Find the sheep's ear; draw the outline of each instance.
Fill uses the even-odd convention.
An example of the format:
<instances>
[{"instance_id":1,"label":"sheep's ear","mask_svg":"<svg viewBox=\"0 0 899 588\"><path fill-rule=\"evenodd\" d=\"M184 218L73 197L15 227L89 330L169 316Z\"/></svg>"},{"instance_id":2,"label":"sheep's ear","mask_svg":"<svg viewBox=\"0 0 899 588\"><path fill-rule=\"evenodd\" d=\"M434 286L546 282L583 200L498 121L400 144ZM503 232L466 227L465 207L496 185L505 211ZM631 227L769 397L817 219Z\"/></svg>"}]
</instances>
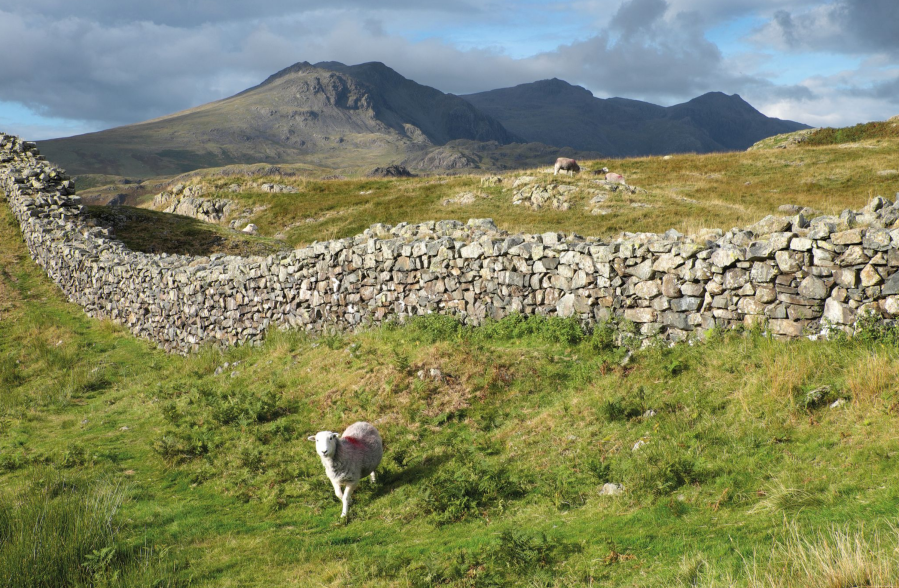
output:
<instances>
[{"instance_id":1,"label":"sheep's ear","mask_svg":"<svg viewBox=\"0 0 899 588\"><path fill-rule=\"evenodd\" d=\"M317 438L313 435L314 436L310 436L306 439L309 441L315 441L316 439Z\"/></svg>"}]
</instances>

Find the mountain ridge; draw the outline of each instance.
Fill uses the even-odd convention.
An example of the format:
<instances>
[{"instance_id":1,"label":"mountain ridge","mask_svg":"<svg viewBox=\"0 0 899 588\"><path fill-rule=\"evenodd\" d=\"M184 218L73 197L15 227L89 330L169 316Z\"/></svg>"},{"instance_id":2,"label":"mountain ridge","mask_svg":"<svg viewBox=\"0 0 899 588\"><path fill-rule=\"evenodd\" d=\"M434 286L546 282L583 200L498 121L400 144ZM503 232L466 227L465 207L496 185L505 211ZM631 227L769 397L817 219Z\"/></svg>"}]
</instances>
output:
<instances>
[{"instance_id":1,"label":"mountain ridge","mask_svg":"<svg viewBox=\"0 0 899 588\"><path fill-rule=\"evenodd\" d=\"M809 128L804 124L767 117L736 94L728 95L721 92L709 92L684 103L666 107L627 98L596 98L588 89L555 78L462 96L481 110L499 120L506 128L528 140L581 149L599 150L611 156L641 156L694 151L699 153L746 149L756 142L768 136Z\"/></svg>"},{"instance_id":2,"label":"mountain ridge","mask_svg":"<svg viewBox=\"0 0 899 588\"><path fill-rule=\"evenodd\" d=\"M424 170L503 169L549 163L551 147L574 157L735 150L769 136L805 127L796 123L767 118L740 98L713 92L672 108L624 98L597 99L588 90L556 78L467 96L457 96L414 82L379 61L348 65L331 60L312 64L304 60L277 71L258 84L232 96L150 120L98 132L40 142L45 155L75 174L102 174L143 177L177 174L203 168L259 163L277 164L300 163L326 169L360 171L399 162L413 162ZM477 143L489 145L487 158ZM451 162L451 168L441 168L436 162Z\"/></svg>"},{"instance_id":3,"label":"mountain ridge","mask_svg":"<svg viewBox=\"0 0 899 588\"><path fill-rule=\"evenodd\" d=\"M89 134L40 142L43 153L76 174L93 173L142 176L182 173L195 169L241 163L311 163L327 168L342 169L380 165L405 159L409 153L457 140L494 141L504 146L520 140L492 118L481 113L467 101L407 79L382 64L345 65L330 61L326 69L302 61L272 74L261 83L235 95L155 119Z\"/></svg>"}]
</instances>

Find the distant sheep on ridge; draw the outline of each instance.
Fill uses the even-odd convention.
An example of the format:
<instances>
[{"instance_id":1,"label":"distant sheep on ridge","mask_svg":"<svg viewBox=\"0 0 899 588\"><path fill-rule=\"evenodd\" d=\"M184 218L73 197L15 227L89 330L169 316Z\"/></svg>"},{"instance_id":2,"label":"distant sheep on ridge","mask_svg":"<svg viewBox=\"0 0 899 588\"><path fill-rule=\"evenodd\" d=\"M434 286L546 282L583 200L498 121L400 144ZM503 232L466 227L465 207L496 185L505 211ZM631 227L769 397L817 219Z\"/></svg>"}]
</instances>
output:
<instances>
[{"instance_id":1,"label":"distant sheep on ridge","mask_svg":"<svg viewBox=\"0 0 899 588\"><path fill-rule=\"evenodd\" d=\"M556 161L554 167L554 175L558 174L560 170L569 172L570 176L575 172L580 172L580 168L575 159L560 157Z\"/></svg>"}]
</instances>

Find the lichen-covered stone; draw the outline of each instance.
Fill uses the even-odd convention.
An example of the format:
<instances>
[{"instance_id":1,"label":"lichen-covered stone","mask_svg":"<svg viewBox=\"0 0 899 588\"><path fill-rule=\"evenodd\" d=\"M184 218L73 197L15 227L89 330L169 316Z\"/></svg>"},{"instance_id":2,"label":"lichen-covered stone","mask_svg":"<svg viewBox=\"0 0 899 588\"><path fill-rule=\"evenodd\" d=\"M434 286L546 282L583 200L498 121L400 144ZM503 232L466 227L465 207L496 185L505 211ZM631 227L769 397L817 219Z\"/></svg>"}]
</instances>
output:
<instances>
[{"instance_id":1,"label":"lichen-covered stone","mask_svg":"<svg viewBox=\"0 0 899 588\"><path fill-rule=\"evenodd\" d=\"M862 229L858 228L850 229L850 230L834 233L829 237L834 245L845 245L858 244L862 242Z\"/></svg>"},{"instance_id":2,"label":"lichen-covered stone","mask_svg":"<svg viewBox=\"0 0 899 588\"><path fill-rule=\"evenodd\" d=\"M855 316L855 311L847 305L840 302L834 298L830 298L825 301L823 317L832 323L847 325L853 323Z\"/></svg>"},{"instance_id":3,"label":"lichen-covered stone","mask_svg":"<svg viewBox=\"0 0 899 588\"><path fill-rule=\"evenodd\" d=\"M624 310L624 317L628 320L638 323L650 323L656 321L658 315L654 309L648 308L629 308Z\"/></svg>"},{"instance_id":4,"label":"lichen-covered stone","mask_svg":"<svg viewBox=\"0 0 899 588\"><path fill-rule=\"evenodd\" d=\"M720 268L727 268L733 265L744 257L740 250L732 247L723 247L714 251L711 256L710 260L712 264Z\"/></svg>"},{"instance_id":5,"label":"lichen-covered stone","mask_svg":"<svg viewBox=\"0 0 899 588\"><path fill-rule=\"evenodd\" d=\"M795 273L802 267L803 255L801 252L797 252L782 250L775 253L775 259L779 270L784 273Z\"/></svg>"},{"instance_id":6,"label":"lichen-covered stone","mask_svg":"<svg viewBox=\"0 0 899 588\"><path fill-rule=\"evenodd\" d=\"M824 281L814 276L808 276L803 279L799 286L799 294L806 298L817 300L822 300L828 297L829 289L824 282Z\"/></svg>"},{"instance_id":7,"label":"lichen-covered stone","mask_svg":"<svg viewBox=\"0 0 899 588\"><path fill-rule=\"evenodd\" d=\"M860 283L862 287L868 287L878 285L884 282L874 265L868 264L859 272Z\"/></svg>"}]
</instances>

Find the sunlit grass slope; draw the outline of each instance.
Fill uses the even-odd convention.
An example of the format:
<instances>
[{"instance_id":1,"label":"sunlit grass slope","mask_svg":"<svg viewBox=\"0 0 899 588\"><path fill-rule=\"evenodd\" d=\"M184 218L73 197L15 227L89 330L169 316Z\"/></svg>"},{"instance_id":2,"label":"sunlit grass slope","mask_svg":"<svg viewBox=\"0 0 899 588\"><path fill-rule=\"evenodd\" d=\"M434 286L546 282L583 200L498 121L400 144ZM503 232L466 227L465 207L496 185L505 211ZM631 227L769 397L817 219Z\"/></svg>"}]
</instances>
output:
<instances>
[{"instance_id":1,"label":"sunlit grass slope","mask_svg":"<svg viewBox=\"0 0 899 588\"><path fill-rule=\"evenodd\" d=\"M573 321L510 318L472 330L442 317L355 334L308 338L298 333L272 333L263 347L211 350L186 358L166 355L111 323L92 320L66 301L28 257L6 205L0 207L0 584L19 586L591 586L884 586L899 583L897 549L899 361L896 332L871 324L853 341L776 343L757 333L710 335L707 343L633 351L612 347L605 328L587 334ZM338 430L362 418L377 424L387 444L378 484L359 487L348 524L339 523L340 506L306 437L320 429ZM348 208L362 188L377 190L379 206L332 226L335 236L370 222L433 217L441 188L463 179L418 191L401 182L361 182L335 195L334 209ZM701 157L620 162L633 184L648 186L669 168L669 183L697 176L690 193L742 185L725 165L715 169ZM804 200L790 190L789 199L829 210L862 202L869 188L847 180L842 190L817 189ZM508 207L507 227L574 228L576 218L560 216L560 226ZM273 199L267 231L276 230L276 207L304 201L302 195ZM854 163L855 177L874 180L877 163ZM775 202L765 199L746 204L746 215L767 211ZM762 183L770 163L758 162L753 181ZM622 495L602 495L604 484L622 484ZM333 184L308 182L309 196ZM820 174L840 174L836 165Z\"/></svg>"},{"instance_id":2,"label":"sunlit grass slope","mask_svg":"<svg viewBox=\"0 0 899 588\"><path fill-rule=\"evenodd\" d=\"M208 197L229 198L267 207L251 219L265 236L282 238L291 246L357 234L375 222L396 223L446 219L493 218L499 227L511 231L542 232L552 230L607 237L623 231L663 232L671 227L689 233L704 228L729 228L751 224L768 214L776 214L781 204L797 204L830 214L849 208L860 208L875 194L894 199L899 189L899 164L896 157L899 141L883 139L855 148L832 146L760 150L737 153L640 158L583 162L584 172L574 177L553 176L540 169L504 173L503 186L481 187L481 175L385 179L318 180L313 177L253 178L258 183L274 181L299 187L298 194L269 194L253 189L251 183L239 178L211 176L199 181L209 186ZM516 178L527 175L535 177L531 183L571 184L580 188L570 195L571 207L566 212L544 208L537 211L512 203L517 188L511 187ZM590 171L603 167L623 174L629 184L645 190L634 194L622 191L610 193L599 207L588 206L598 187ZM479 193L473 204L446 203L465 191ZM238 194L228 188L236 182L243 186ZM589 208L602 208L607 214L590 214Z\"/></svg>"}]
</instances>

